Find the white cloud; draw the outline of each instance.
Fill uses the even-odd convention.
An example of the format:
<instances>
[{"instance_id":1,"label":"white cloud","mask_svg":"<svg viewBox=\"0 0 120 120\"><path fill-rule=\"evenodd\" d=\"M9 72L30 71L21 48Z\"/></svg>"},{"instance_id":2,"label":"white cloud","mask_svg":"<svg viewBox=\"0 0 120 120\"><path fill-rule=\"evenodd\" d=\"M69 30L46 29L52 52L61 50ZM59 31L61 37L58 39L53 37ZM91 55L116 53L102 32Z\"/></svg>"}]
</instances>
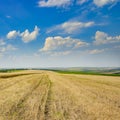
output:
<instances>
[{"instance_id":1,"label":"white cloud","mask_svg":"<svg viewBox=\"0 0 120 120\"><path fill-rule=\"evenodd\" d=\"M30 33L28 29L27 29L19 35L22 37L23 42L27 43L32 41L35 40L39 33L39 29L40 30L37 26L35 26L34 31Z\"/></svg>"},{"instance_id":2,"label":"white cloud","mask_svg":"<svg viewBox=\"0 0 120 120\"><path fill-rule=\"evenodd\" d=\"M105 51L105 49L92 49L94 50L90 50L89 53L90 54L97 54L101 53Z\"/></svg>"},{"instance_id":3,"label":"white cloud","mask_svg":"<svg viewBox=\"0 0 120 120\"><path fill-rule=\"evenodd\" d=\"M16 50L17 48L10 44L8 44L2 39L0 39L0 59L3 55L4 57L4 53L5 54L8 52Z\"/></svg>"},{"instance_id":4,"label":"white cloud","mask_svg":"<svg viewBox=\"0 0 120 120\"><path fill-rule=\"evenodd\" d=\"M80 5L86 2L88 2L88 0L77 0L77 4L81 4Z\"/></svg>"},{"instance_id":5,"label":"white cloud","mask_svg":"<svg viewBox=\"0 0 120 120\"><path fill-rule=\"evenodd\" d=\"M4 53L5 54L8 52L16 50L17 48L10 44L8 44L2 39L0 39L0 59L3 55L4 57Z\"/></svg>"},{"instance_id":6,"label":"white cloud","mask_svg":"<svg viewBox=\"0 0 120 120\"><path fill-rule=\"evenodd\" d=\"M1 53L5 52L6 48L4 47L0 47L0 53Z\"/></svg>"},{"instance_id":7,"label":"white cloud","mask_svg":"<svg viewBox=\"0 0 120 120\"><path fill-rule=\"evenodd\" d=\"M75 3L73 2L76 2L76 4L81 5L91 0L41 0L38 2L38 6L41 7L63 7L68 6ZM113 4L119 2L119 0L93 0L93 2L96 6L101 7L108 4Z\"/></svg>"},{"instance_id":8,"label":"white cloud","mask_svg":"<svg viewBox=\"0 0 120 120\"><path fill-rule=\"evenodd\" d=\"M13 51L17 49L17 48L10 44L8 44L8 45L0 47L0 52L3 53L1 52Z\"/></svg>"},{"instance_id":9,"label":"white cloud","mask_svg":"<svg viewBox=\"0 0 120 120\"><path fill-rule=\"evenodd\" d=\"M97 31L95 35L95 39L94 44L98 45L103 44L113 43L120 42L120 34L119 36L111 37L113 36L108 36L108 34L104 32L98 31Z\"/></svg>"},{"instance_id":10,"label":"white cloud","mask_svg":"<svg viewBox=\"0 0 120 120\"><path fill-rule=\"evenodd\" d=\"M0 46L2 46L6 44L3 39L0 39Z\"/></svg>"},{"instance_id":11,"label":"white cloud","mask_svg":"<svg viewBox=\"0 0 120 120\"><path fill-rule=\"evenodd\" d=\"M71 51L62 51L58 52L54 52L50 55L53 56L58 56L67 55L71 53Z\"/></svg>"},{"instance_id":12,"label":"white cloud","mask_svg":"<svg viewBox=\"0 0 120 120\"><path fill-rule=\"evenodd\" d=\"M10 44L6 45L5 43L4 45L0 46L0 57L4 56L5 53L8 52L16 50L17 48Z\"/></svg>"},{"instance_id":13,"label":"white cloud","mask_svg":"<svg viewBox=\"0 0 120 120\"><path fill-rule=\"evenodd\" d=\"M51 56L63 56L68 55L73 52L70 50L66 51L48 51L44 53ZM39 56L39 53L35 54L35 55Z\"/></svg>"},{"instance_id":14,"label":"white cloud","mask_svg":"<svg viewBox=\"0 0 120 120\"><path fill-rule=\"evenodd\" d=\"M93 1L96 6L101 7L108 4L118 2L118 0L93 0Z\"/></svg>"},{"instance_id":15,"label":"white cloud","mask_svg":"<svg viewBox=\"0 0 120 120\"><path fill-rule=\"evenodd\" d=\"M72 0L46 0L48 1L44 0L40 0L38 3L38 6L41 7L62 7L67 6L71 4Z\"/></svg>"},{"instance_id":16,"label":"white cloud","mask_svg":"<svg viewBox=\"0 0 120 120\"><path fill-rule=\"evenodd\" d=\"M9 44L5 47L5 51L13 51L17 49L17 48L10 44Z\"/></svg>"},{"instance_id":17,"label":"white cloud","mask_svg":"<svg viewBox=\"0 0 120 120\"><path fill-rule=\"evenodd\" d=\"M13 30L14 31L10 31L7 35L7 38L10 39L14 39L20 34L19 31Z\"/></svg>"},{"instance_id":18,"label":"white cloud","mask_svg":"<svg viewBox=\"0 0 120 120\"><path fill-rule=\"evenodd\" d=\"M24 32L20 33L20 32L15 30L11 31L7 34L7 39L15 39L17 37L22 37L20 38L24 41L23 42L27 43L32 41L36 39L39 33L39 29L40 30L37 26L35 26L34 31L30 32L29 31L27 28Z\"/></svg>"},{"instance_id":19,"label":"white cloud","mask_svg":"<svg viewBox=\"0 0 120 120\"><path fill-rule=\"evenodd\" d=\"M67 51L77 49L81 47L81 46L85 46L89 44L78 39L74 39L70 37L66 37L64 38L60 36L56 36L54 37L50 37L46 38L44 46L42 49L39 50L41 51L47 52L52 51Z\"/></svg>"},{"instance_id":20,"label":"white cloud","mask_svg":"<svg viewBox=\"0 0 120 120\"><path fill-rule=\"evenodd\" d=\"M87 22L71 21L67 21L69 22L65 22L61 24L56 26L49 29L48 30L47 32L49 33L50 32L58 30L63 31L65 32L63 33L68 33L69 34L80 31L81 29L90 27L94 25L94 22L93 21Z\"/></svg>"}]
</instances>

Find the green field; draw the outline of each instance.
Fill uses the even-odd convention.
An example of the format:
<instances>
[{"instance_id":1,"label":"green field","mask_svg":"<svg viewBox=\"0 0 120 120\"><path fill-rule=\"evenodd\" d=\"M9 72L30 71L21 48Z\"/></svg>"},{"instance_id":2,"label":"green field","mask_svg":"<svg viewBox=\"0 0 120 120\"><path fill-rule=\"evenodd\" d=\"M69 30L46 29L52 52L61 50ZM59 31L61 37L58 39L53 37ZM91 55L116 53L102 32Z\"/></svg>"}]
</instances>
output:
<instances>
[{"instance_id":1,"label":"green field","mask_svg":"<svg viewBox=\"0 0 120 120\"><path fill-rule=\"evenodd\" d=\"M68 74L78 74L91 75L98 75L111 76L120 76L120 73L105 73L107 72L102 73L98 71L77 71L73 70L75 71L67 70L52 70L59 73Z\"/></svg>"}]
</instances>

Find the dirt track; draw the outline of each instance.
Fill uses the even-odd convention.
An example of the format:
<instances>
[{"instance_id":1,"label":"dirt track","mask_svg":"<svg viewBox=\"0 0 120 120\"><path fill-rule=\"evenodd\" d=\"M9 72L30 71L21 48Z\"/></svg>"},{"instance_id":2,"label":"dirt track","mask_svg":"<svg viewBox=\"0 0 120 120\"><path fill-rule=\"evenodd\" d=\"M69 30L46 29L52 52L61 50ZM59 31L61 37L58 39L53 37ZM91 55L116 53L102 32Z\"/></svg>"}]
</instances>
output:
<instances>
[{"instance_id":1,"label":"dirt track","mask_svg":"<svg viewBox=\"0 0 120 120\"><path fill-rule=\"evenodd\" d=\"M120 118L120 77L103 76L87 75L66 75L53 72L43 71L26 71L22 72L18 72L10 74L6 73L7 74L1 73L0 76L0 120L119 120Z\"/></svg>"}]
</instances>

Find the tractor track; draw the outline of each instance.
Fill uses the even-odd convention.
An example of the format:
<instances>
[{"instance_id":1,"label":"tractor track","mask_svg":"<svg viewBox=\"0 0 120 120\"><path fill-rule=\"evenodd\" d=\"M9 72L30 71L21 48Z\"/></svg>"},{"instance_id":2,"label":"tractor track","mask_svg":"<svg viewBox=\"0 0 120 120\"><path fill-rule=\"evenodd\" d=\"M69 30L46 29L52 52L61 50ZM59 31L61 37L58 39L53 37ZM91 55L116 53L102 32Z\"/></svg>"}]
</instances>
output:
<instances>
[{"instance_id":1,"label":"tractor track","mask_svg":"<svg viewBox=\"0 0 120 120\"><path fill-rule=\"evenodd\" d=\"M37 88L37 86L38 88L41 83L41 81L44 77L44 74L41 79L39 81L28 93L24 95L22 99L20 99L18 103L16 104L18 105L13 105L10 110L10 112L8 116L10 116L14 114L15 111L17 113L21 107L21 106L28 98ZM10 119L11 119L11 118L10 117Z\"/></svg>"}]
</instances>

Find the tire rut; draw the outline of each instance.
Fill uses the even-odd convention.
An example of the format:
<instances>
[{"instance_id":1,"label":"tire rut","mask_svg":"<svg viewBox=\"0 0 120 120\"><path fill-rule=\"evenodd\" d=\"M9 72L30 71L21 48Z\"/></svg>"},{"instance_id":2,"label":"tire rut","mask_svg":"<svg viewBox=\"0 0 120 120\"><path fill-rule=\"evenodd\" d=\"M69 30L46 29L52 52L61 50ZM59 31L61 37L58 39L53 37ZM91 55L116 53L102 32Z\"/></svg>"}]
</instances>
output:
<instances>
[{"instance_id":1,"label":"tire rut","mask_svg":"<svg viewBox=\"0 0 120 120\"><path fill-rule=\"evenodd\" d=\"M41 81L44 77L44 74L39 81L30 91L31 92L27 92L29 93L25 94L23 98L19 100L19 103L18 101L17 105L12 106L10 110L9 109L9 113L7 113L8 119L9 120L11 120L11 115L13 117L15 113L17 114L22 105L32 93L33 92L37 89L37 86L38 88L41 83ZM10 115L10 119L9 117Z\"/></svg>"},{"instance_id":2,"label":"tire rut","mask_svg":"<svg viewBox=\"0 0 120 120\"><path fill-rule=\"evenodd\" d=\"M43 119L48 120L50 110L49 112L49 108L51 99L51 91L52 83L49 78L49 88L47 92L47 96L45 106L45 111L44 112L45 118Z\"/></svg>"},{"instance_id":3,"label":"tire rut","mask_svg":"<svg viewBox=\"0 0 120 120\"><path fill-rule=\"evenodd\" d=\"M51 81L48 76L47 74L46 79L48 79L49 80L47 86L45 93L45 95L44 93L41 100L41 104L39 106L37 116L37 120L47 120L47 119L49 115L49 106L51 95L51 85L52 85ZM40 113L42 111L43 111L43 115L41 118Z\"/></svg>"}]
</instances>

